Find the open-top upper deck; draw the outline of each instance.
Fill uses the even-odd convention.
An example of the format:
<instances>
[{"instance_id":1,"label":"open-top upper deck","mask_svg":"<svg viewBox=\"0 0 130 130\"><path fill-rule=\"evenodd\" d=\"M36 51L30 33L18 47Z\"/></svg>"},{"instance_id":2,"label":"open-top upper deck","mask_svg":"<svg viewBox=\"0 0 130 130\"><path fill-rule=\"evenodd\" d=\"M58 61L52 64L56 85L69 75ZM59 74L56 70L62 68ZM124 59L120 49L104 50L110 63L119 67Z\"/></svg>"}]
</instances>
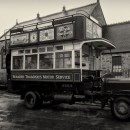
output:
<instances>
[{"instance_id":1,"label":"open-top upper deck","mask_svg":"<svg viewBox=\"0 0 130 130\"><path fill-rule=\"evenodd\" d=\"M23 26L17 26L11 30L10 31L11 47L20 46L38 45L49 44L54 44L59 42L74 41L79 41L96 38L102 38L102 28L99 23L94 21L87 16L86 16L82 14L74 14L76 15L62 17L57 19L53 19L48 21L44 21L38 22L37 23Z\"/></svg>"}]
</instances>

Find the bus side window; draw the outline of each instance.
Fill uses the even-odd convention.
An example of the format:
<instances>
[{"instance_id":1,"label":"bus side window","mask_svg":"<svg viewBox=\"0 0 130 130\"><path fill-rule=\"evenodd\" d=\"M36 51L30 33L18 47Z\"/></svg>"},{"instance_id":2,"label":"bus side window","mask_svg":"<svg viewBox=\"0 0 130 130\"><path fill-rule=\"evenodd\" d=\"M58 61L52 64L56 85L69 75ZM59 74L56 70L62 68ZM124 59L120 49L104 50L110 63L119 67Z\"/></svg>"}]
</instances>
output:
<instances>
[{"instance_id":1,"label":"bus side window","mask_svg":"<svg viewBox=\"0 0 130 130\"><path fill-rule=\"evenodd\" d=\"M37 55L26 55L25 60L25 69L37 69Z\"/></svg>"},{"instance_id":2,"label":"bus side window","mask_svg":"<svg viewBox=\"0 0 130 130\"><path fill-rule=\"evenodd\" d=\"M72 68L72 52L71 51L68 51L64 52L56 52L56 68Z\"/></svg>"},{"instance_id":3,"label":"bus side window","mask_svg":"<svg viewBox=\"0 0 130 130\"><path fill-rule=\"evenodd\" d=\"M23 56L13 56L13 69L23 69Z\"/></svg>"},{"instance_id":4,"label":"bus side window","mask_svg":"<svg viewBox=\"0 0 130 130\"><path fill-rule=\"evenodd\" d=\"M51 53L47 53L45 54L40 54L39 57L39 68L42 69L52 69L53 67L53 54Z\"/></svg>"}]
</instances>

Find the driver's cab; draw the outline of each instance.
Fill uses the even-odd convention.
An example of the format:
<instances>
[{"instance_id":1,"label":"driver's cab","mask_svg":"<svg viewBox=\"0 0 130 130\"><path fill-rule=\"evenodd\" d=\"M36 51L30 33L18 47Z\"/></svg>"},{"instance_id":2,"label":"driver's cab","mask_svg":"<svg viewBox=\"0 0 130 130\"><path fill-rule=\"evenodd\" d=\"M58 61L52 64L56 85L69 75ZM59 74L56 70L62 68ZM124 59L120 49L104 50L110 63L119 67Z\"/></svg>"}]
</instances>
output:
<instances>
[{"instance_id":1,"label":"driver's cab","mask_svg":"<svg viewBox=\"0 0 130 130\"><path fill-rule=\"evenodd\" d=\"M97 68L96 64L96 60L98 57L96 51L94 46L90 46L89 44L84 44L82 48L80 50L76 50L75 53L75 68L80 68L88 70L93 70L98 69L100 68ZM81 55L81 59L80 56L80 51L82 53Z\"/></svg>"},{"instance_id":2,"label":"driver's cab","mask_svg":"<svg viewBox=\"0 0 130 130\"><path fill-rule=\"evenodd\" d=\"M75 50L75 69L78 68L81 70L81 80L82 82L82 77L92 75L90 74L97 76L100 76L100 70L102 69L101 66L101 53L105 50L110 50L115 48L115 47L111 42L107 40L102 38L98 38L98 39L89 40L83 41L80 43L79 50ZM98 72L98 75L97 74Z\"/></svg>"}]
</instances>

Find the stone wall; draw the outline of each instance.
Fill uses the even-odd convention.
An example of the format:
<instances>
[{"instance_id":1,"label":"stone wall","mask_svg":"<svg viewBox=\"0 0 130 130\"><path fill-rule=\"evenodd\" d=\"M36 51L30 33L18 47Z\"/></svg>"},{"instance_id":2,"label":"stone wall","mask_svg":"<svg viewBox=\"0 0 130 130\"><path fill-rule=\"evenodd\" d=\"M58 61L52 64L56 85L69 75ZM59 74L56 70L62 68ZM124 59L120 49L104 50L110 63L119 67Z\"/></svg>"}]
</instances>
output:
<instances>
[{"instance_id":1,"label":"stone wall","mask_svg":"<svg viewBox=\"0 0 130 130\"><path fill-rule=\"evenodd\" d=\"M102 55L101 61L102 59L101 63L102 75L106 74L107 73L112 73L112 56L121 56L121 58L122 70L121 68L122 76L120 77L126 77L124 78L130 77L130 53L119 53L115 54L108 54Z\"/></svg>"},{"instance_id":2,"label":"stone wall","mask_svg":"<svg viewBox=\"0 0 130 130\"><path fill-rule=\"evenodd\" d=\"M102 55L101 58L101 71L102 69L101 75L103 75L107 73L111 73L112 71L112 56L109 54L104 54L106 55Z\"/></svg>"}]
</instances>

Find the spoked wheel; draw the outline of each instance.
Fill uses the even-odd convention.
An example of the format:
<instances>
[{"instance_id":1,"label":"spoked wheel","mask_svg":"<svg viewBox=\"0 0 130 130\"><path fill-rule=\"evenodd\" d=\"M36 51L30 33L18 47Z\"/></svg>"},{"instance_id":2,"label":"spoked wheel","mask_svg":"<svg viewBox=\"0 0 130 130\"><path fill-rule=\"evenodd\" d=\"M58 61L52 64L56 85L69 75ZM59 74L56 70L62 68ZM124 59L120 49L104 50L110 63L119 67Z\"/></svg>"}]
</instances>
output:
<instances>
[{"instance_id":1,"label":"spoked wheel","mask_svg":"<svg viewBox=\"0 0 130 130\"><path fill-rule=\"evenodd\" d=\"M126 120L130 118L130 99L129 99L125 97L118 97L120 98L116 98L111 105L111 109L113 116L117 118L118 119L122 120Z\"/></svg>"},{"instance_id":2,"label":"spoked wheel","mask_svg":"<svg viewBox=\"0 0 130 130\"><path fill-rule=\"evenodd\" d=\"M31 91L28 91L25 95L24 103L27 108L30 109L34 109L38 107L40 105L42 105L38 103L40 103L40 99L39 95L35 92Z\"/></svg>"}]
</instances>

